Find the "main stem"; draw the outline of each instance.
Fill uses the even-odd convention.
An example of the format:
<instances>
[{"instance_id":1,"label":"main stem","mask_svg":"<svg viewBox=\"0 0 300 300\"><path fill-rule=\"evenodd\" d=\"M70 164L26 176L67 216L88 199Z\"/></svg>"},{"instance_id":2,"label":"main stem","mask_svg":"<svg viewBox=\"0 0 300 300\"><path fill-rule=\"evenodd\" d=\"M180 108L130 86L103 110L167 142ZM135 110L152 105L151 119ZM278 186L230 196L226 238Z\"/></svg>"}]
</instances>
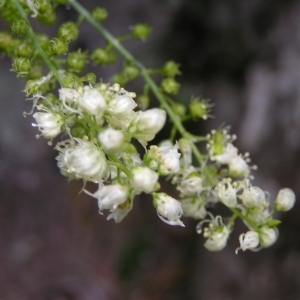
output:
<instances>
[{"instance_id":1,"label":"main stem","mask_svg":"<svg viewBox=\"0 0 300 300\"><path fill-rule=\"evenodd\" d=\"M70 1L70 5L89 23L111 44L115 47L120 54L127 60L134 64L140 69L142 78L148 83L150 88L158 100L161 105L161 107L165 109L181 136L189 141L192 139L192 135L188 132L186 130L179 119L165 99L165 96L161 92L156 84L153 80L149 75L148 69L143 66L143 64L136 60L132 54L125 48L122 45L115 37L111 34L99 23L95 21L87 10L80 4L76 1ZM190 143L193 153L200 165L203 165L204 159L194 142Z\"/></svg>"}]
</instances>

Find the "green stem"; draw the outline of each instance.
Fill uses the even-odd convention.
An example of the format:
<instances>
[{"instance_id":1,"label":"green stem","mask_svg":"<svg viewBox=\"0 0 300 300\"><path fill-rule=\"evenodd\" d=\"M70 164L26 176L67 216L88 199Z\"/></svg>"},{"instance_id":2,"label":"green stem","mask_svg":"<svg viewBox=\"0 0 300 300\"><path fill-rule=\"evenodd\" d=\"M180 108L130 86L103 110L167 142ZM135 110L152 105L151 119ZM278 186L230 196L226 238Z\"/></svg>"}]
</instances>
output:
<instances>
[{"instance_id":1,"label":"green stem","mask_svg":"<svg viewBox=\"0 0 300 300\"><path fill-rule=\"evenodd\" d=\"M99 23L95 21L87 10L76 1L71 1L70 4L79 14L85 18L87 22L91 24L100 34L120 52L123 57L137 66L141 70L141 75L149 86L152 91L160 103L162 108L164 108L167 112L174 125L183 138L191 142L190 143L193 153L200 165L203 165L203 157L202 155L196 146L191 140L193 136L185 129L180 120L167 102L164 95L161 92L156 84L153 80L149 75L149 71L138 61L134 57L128 50L124 48L118 40L111 34Z\"/></svg>"},{"instance_id":2,"label":"green stem","mask_svg":"<svg viewBox=\"0 0 300 300\"><path fill-rule=\"evenodd\" d=\"M28 31L28 35L31 39L36 49L49 68L53 75L63 88L64 84L64 83L56 68L40 45L32 28L30 24L26 14L24 11L22 6L18 0L12 0L16 6L19 13L21 17L22 18L27 20L29 25Z\"/></svg>"}]
</instances>

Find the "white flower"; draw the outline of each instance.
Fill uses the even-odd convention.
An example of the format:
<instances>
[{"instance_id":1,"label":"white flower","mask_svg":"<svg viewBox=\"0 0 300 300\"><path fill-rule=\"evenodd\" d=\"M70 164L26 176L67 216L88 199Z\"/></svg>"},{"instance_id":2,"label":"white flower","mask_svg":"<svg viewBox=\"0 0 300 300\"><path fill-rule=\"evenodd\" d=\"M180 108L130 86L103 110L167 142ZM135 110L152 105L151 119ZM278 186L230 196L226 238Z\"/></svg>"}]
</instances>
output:
<instances>
[{"instance_id":1,"label":"white flower","mask_svg":"<svg viewBox=\"0 0 300 300\"><path fill-rule=\"evenodd\" d=\"M108 104L107 110L110 114L120 116L125 116L131 113L133 110L137 105L137 104L129 95L125 94L121 94L111 100Z\"/></svg>"},{"instance_id":2,"label":"white flower","mask_svg":"<svg viewBox=\"0 0 300 300\"><path fill-rule=\"evenodd\" d=\"M44 137L47 138L51 139L57 136L61 131L61 127L63 123L62 117L58 114L56 114L48 112L37 112L33 114L33 116L38 124L32 124L32 126L38 127Z\"/></svg>"},{"instance_id":3,"label":"white flower","mask_svg":"<svg viewBox=\"0 0 300 300\"><path fill-rule=\"evenodd\" d=\"M185 198L180 201L181 203L181 208L182 206L184 216L189 217L191 217L195 219L203 219L206 217L207 213L205 205L205 202L200 198Z\"/></svg>"},{"instance_id":4,"label":"white flower","mask_svg":"<svg viewBox=\"0 0 300 300\"><path fill-rule=\"evenodd\" d=\"M131 182L132 186L136 191L137 193L141 192L150 193L154 191L156 189L157 185L158 177L159 177L157 173L147 167L140 166L133 168L132 174L132 178Z\"/></svg>"},{"instance_id":5,"label":"white flower","mask_svg":"<svg viewBox=\"0 0 300 300\"><path fill-rule=\"evenodd\" d=\"M170 225L177 225L184 226L184 225L180 219L183 213L183 211L180 202L175 199L164 193L153 193L154 205L156 207L157 213L160 219L166 223Z\"/></svg>"},{"instance_id":6,"label":"white flower","mask_svg":"<svg viewBox=\"0 0 300 300\"><path fill-rule=\"evenodd\" d=\"M272 245L276 242L277 239L279 234L277 228L270 228L266 226L263 227L259 229L259 235L260 245L264 248L266 248Z\"/></svg>"},{"instance_id":7,"label":"white flower","mask_svg":"<svg viewBox=\"0 0 300 300\"><path fill-rule=\"evenodd\" d=\"M277 211L287 211L291 209L294 205L296 199L295 196L294 192L290 189L288 188L284 188L280 190L275 201L275 207Z\"/></svg>"},{"instance_id":8,"label":"white flower","mask_svg":"<svg viewBox=\"0 0 300 300\"><path fill-rule=\"evenodd\" d=\"M266 197L264 191L259 188L259 187L252 186L250 187L245 189L240 197L245 207L251 208L254 207L264 207L266 204Z\"/></svg>"},{"instance_id":9,"label":"white flower","mask_svg":"<svg viewBox=\"0 0 300 300\"><path fill-rule=\"evenodd\" d=\"M105 150L112 151L117 149L122 145L124 137L123 133L121 131L113 129L114 128L108 128L106 129L98 135L98 138L100 142L105 149Z\"/></svg>"},{"instance_id":10,"label":"white flower","mask_svg":"<svg viewBox=\"0 0 300 300\"><path fill-rule=\"evenodd\" d=\"M128 201L118 206L117 208L113 209L110 210L110 214L108 215L107 220L114 219L116 223L120 223L129 212L132 208L132 202L128 202Z\"/></svg>"},{"instance_id":11,"label":"white flower","mask_svg":"<svg viewBox=\"0 0 300 300\"><path fill-rule=\"evenodd\" d=\"M256 249L258 247L259 243L259 235L257 232L253 231L249 231L245 233L243 233L239 236L240 248L236 249L236 253L237 253L239 249L246 251L247 249L252 250Z\"/></svg>"},{"instance_id":12,"label":"white flower","mask_svg":"<svg viewBox=\"0 0 300 300\"><path fill-rule=\"evenodd\" d=\"M182 180L178 186L177 185L177 190L179 190L181 194L188 196L194 195L202 189L202 178L198 176L191 176L186 179Z\"/></svg>"},{"instance_id":13,"label":"white flower","mask_svg":"<svg viewBox=\"0 0 300 300\"><path fill-rule=\"evenodd\" d=\"M213 252L222 250L227 244L227 242L230 232L226 226L216 225L212 223L210 223L208 228L205 228L204 231L203 236L207 239L205 243L204 242L204 247L208 250Z\"/></svg>"},{"instance_id":14,"label":"white flower","mask_svg":"<svg viewBox=\"0 0 300 300\"><path fill-rule=\"evenodd\" d=\"M137 114L135 118L132 122L133 124L130 125L131 129L131 131L136 138L143 143L145 143L152 140L155 136L163 127L166 121L166 114L165 110L157 108L153 108L145 111L144 112L140 111Z\"/></svg>"},{"instance_id":15,"label":"white flower","mask_svg":"<svg viewBox=\"0 0 300 300\"><path fill-rule=\"evenodd\" d=\"M69 88L61 88L59 91L59 99L62 100L63 103L67 102L68 103L76 103L78 100L80 96L80 95L76 90Z\"/></svg>"},{"instance_id":16,"label":"white flower","mask_svg":"<svg viewBox=\"0 0 300 300\"><path fill-rule=\"evenodd\" d=\"M71 144L64 148L60 147L60 143L56 148L62 153L55 158L58 160L58 165L62 170L62 174L68 173L72 176L76 176L78 178L82 178L86 180L91 180L98 181L103 178L107 176L109 169L104 153L92 143L87 141L84 141L80 139L76 139L78 144L74 145Z\"/></svg>"},{"instance_id":17,"label":"white flower","mask_svg":"<svg viewBox=\"0 0 300 300\"><path fill-rule=\"evenodd\" d=\"M235 207L238 205L237 201L236 190L232 185L230 179L224 179L224 180L218 183L215 190L216 190L216 193L220 201L224 204L229 207Z\"/></svg>"},{"instance_id":18,"label":"white flower","mask_svg":"<svg viewBox=\"0 0 300 300\"><path fill-rule=\"evenodd\" d=\"M84 111L91 115L96 116L102 115L104 113L106 106L106 102L104 98L100 92L96 89L88 87L85 87L84 91L81 97L79 97L78 102L79 107Z\"/></svg>"},{"instance_id":19,"label":"white flower","mask_svg":"<svg viewBox=\"0 0 300 300\"><path fill-rule=\"evenodd\" d=\"M230 143L226 145L223 150L223 153L216 155L212 156L211 159L212 160L216 161L222 164L227 164L231 162L233 158L237 157L238 155L238 149L232 144Z\"/></svg>"},{"instance_id":20,"label":"white flower","mask_svg":"<svg viewBox=\"0 0 300 300\"><path fill-rule=\"evenodd\" d=\"M250 170L249 166L245 160L242 156L239 155L234 157L229 161L228 168L229 166L229 173L231 176L238 177L246 177L249 175L250 171Z\"/></svg>"},{"instance_id":21,"label":"white flower","mask_svg":"<svg viewBox=\"0 0 300 300\"><path fill-rule=\"evenodd\" d=\"M180 164L179 157L180 159L180 154L178 151L178 147L176 144L175 146L171 145L166 145L158 147L158 151L160 154L160 163L159 168L158 170L161 175L166 175L178 172L180 169Z\"/></svg>"},{"instance_id":22,"label":"white flower","mask_svg":"<svg viewBox=\"0 0 300 300\"><path fill-rule=\"evenodd\" d=\"M101 213L103 209L111 209L115 210L118 206L126 201L128 197L128 188L125 186L119 184L115 184L109 185L106 186L101 183L102 184L99 184L98 190L93 194L92 194L85 190L86 193L98 199L99 212Z\"/></svg>"}]
</instances>

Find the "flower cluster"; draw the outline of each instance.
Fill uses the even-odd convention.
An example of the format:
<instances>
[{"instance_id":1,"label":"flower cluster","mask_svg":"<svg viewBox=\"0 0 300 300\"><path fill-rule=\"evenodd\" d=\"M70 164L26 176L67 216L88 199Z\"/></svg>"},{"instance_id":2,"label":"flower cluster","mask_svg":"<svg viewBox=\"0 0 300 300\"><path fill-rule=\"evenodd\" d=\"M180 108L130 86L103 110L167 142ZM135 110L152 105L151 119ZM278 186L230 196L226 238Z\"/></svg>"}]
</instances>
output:
<instances>
[{"instance_id":1,"label":"flower cluster","mask_svg":"<svg viewBox=\"0 0 300 300\"><path fill-rule=\"evenodd\" d=\"M40 111L34 113L33 117L37 123L32 124L39 129L42 136L51 141L61 133L65 133L68 138L58 142L55 147L59 153L56 160L62 174L70 179L81 179L85 182L92 182L98 185L97 191L92 193L84 188L84 192L98 200L99 211L109 210L108 218L120 222L132 208L134 197L142 192L152 194L154 207L156 208L159 217L165 222L172 225L183 225L180 219L183 213L180 202L163 193L154 193L160 189L159 177L174 173L180 169L178 146L172 145L170 140L159 146L152 145L142 159L132 142L134 139L139 141L146 149L147 143L152 140L165 124L166 120L166 112L158 108L149 109L145 111L136 110L137 105L134 100L135 94L128 92L117 84L109 85L100 83L93 86L89 85L77 88L60 88L58 97L54 103L45 97L38 94L34 95L34 108Z\"/></svg>"},{"instance_id":2,"label":"flower cluster","mask_svg":"<svg viewBox=\"0 0 300 300\"><path fill-rule=\"evenodd\" d=\"M178 93L180 86L176 77L181 74L178 63L169 60L159 69L147 69L130 54L121 43L128 38L145 40L152 30L147 24L139 23L132 27L129 34L116 38L99 23L107 18L107 10L97 7L90 13L76 1L69 1L69 6L78 12L78 21L61 23L54 38L35 33L30 23L32 17L45 26L54 24L57 5L66 4L68 0L28 0L24 1L6 0L0 6L0 15L9 26L5 31L0 32L0 52L12 58L12 70L26 81L24 92L33 99L33 109L28 113L34 118L33 126L39 130L37 137L43 136L58 152L56 159L60 172L70 180L83 180L83 192L98 200L99 212L108 214L107 219L114 219L118 224L132 209L134 200L142 193L150 194L159 218L167 224L183 226L182 217L189 217L199 221L195 230L205 238L204 247L211 251L219 251L225 247L237 219L241 219L247 230L239 236L240 247L235 251L258 250L271 246L277 239L279 221L273 218L274 213L289 211L295 204L295 195L290 188L280 189L272 207L269 194L251 183L254 166L250 166L249 153L241 154L233 143L236 137L230 134L228 128L220 128L205 136L197 136L187 131L183 123L188 120L207 120L211 115L212 102L201 98L193 98L187 108L170 97ZM89 51L69 51L69 44L77 39L80 33L80 27L84 18L106 39L106 46ZM118 58L117 50L124 58L121 71L113 75L110 85L98 82L94 73L81 74L86 65L92 63L97 66L113 64ZM139 77L144 80L143 92L139 97L121 87ZM170 136L157 144L153 144L153 140L166 123L168 117L171 122ZM164 192L160 184L162 177L174 184L174 198ZM227 218L212 213L216 205L225 207L230 213ZM159 102L160 108L149 108L151 91ZM92 182L96 187L94 192L87 189L86 182ZM154 81L153 74L158 74L161 78L159 85ZM135 147L140 142L144 153ZM201 148L197 146L199 142L205 143ZM62 87L57 92L57 83Z\"/></svg>"}]
</instances>

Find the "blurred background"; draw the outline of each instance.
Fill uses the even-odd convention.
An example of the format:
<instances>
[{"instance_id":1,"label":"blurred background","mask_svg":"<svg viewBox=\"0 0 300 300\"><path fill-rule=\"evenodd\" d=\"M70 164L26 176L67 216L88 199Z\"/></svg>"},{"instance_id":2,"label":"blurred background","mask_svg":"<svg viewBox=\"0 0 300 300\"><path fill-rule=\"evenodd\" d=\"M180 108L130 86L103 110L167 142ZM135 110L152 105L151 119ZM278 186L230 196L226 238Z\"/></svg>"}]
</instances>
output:
<instances>
[{"instance_id":1,"label":"blurred background","mask_svg":"<svg viewBox=\"0 0 300 300\"><path fill-rule=\"evenodd\" d=\"M211 253L203 248L203 238L195 233L196 221L184 220L186 228L171 227L161 221L152 207L150 198L143 195L135 201L134 210L119 224L106 220L106 216L99 215L96 200L80 192L82 182L68 182L60 174L55 161L56 152L42 139L36 139L31 117L24 118L22 112L30 110L31 104L22 92L25 84L10 71L11 63L3 56L0 61L0 196L0 300L7 300L116 300L120 299L141 300L159 299L170 300L249 300L254 299L291 300L300 299L300 203L290 212L277 216L282 220L279 239L275 245L258 253L240 252L237 256L234 251L238 246L238 235L246 229L238 223L226 249L218 253ZM177 100L188 103L191 95L213 99L215 117L207 122L188 125L202 133L206 133L222 124L231 124L231 132L238 135L236 143L242 153L250 151L253 164L258 165L254 181L274 198L279 188L288 186L300 195L300 52L300 0L229 0L225 1L207 0L102 0L101 5L109 11L109 19L104 23L114 35L126 34L131 26L138 22L147 22L152 28L152 34L146 42L129 42L125 44L146 66L156 68L170 58L181 64L182 75L179 80L183 87ZM92 49L104 45L103 39L90 27L85 24L81 29L81 37L73 48ZM65 6L58 12L58 22L75 18L76 14ZM108 67L93 69L104 82L108 81L114 69ZM99 0L81 1L88 9L99 5ZM137 84L129 89L138 93L140 88Z\"/></svg>"}]
</instances>

